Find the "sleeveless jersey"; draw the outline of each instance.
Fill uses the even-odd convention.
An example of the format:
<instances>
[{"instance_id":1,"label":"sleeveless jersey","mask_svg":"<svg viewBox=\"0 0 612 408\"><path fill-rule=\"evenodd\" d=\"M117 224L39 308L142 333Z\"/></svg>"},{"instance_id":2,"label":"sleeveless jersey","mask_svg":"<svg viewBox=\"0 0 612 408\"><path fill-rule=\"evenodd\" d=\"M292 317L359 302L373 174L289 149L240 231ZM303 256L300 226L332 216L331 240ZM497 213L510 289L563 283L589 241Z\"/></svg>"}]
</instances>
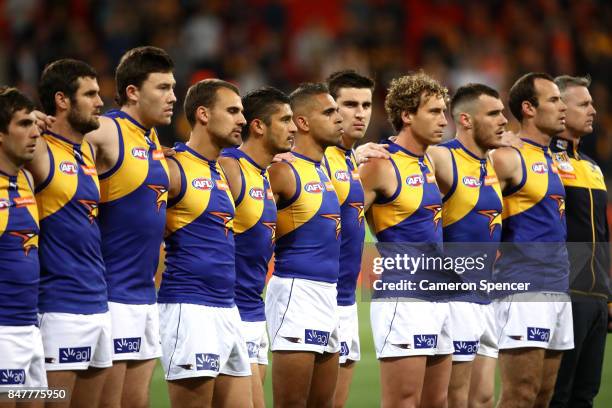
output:
<instances>
[{"instance_id":1,"label":"sleeveless jersey","mask_svg":"<svg viewBox=\"0 0 612 408\"><path fill-rule=\"evenodd\" d=\"M426 280L432 283L446 283L453 278L454 272L444 271L436 267L433 259L442 259L442 206L441 197L429 159L425 156L419 156L390 141L384 141L389 144L390 161L394 169L397 182L397 189L391 197L376 200L366 214L368 221L378 241L377 246L382 258L408 257L414 259L421 258L423 263L427 262L428 267L410 271L400 268L385 270L382 274L382 281L395 283L403 281L414 282L415 288L401 294L395 291L388 293L375 291L374 297L412 297L428 300L443 300L449 295L438 291L421 290L419 284Z\"/></svg>"},{"instance_id":2,"label":"sleeveless jersey","mask_svg":"<svg viewBox=\"0 0 612 408\"><path fill-rule=\"evenodd\" d=\"M155 289L154 278L159 260L159 254L164 232L168 184L168 169L155 129L147 129L123 111L114 110L104 114L116 123L119 141L119 158L114 167L104 174L99 175L101 193L99 223L102 236L102 251L107 273L109 301L132 304L155 304Z\"/></svg>"},{"instance_id":3,"label":"sleeveless jersey","mask_svg":"<svg viewBox=\"0 0 612 408\"><path fill-rule=\"evenodd\" d=\"M443 237L446 255L469 257L473 259L480 257L485 267L472 269L468 271L455 271L461 275L462 281L478 285L480 280L492 281L492 270L501 236L502 202L501 188L490 160L479 158L466 149L459 140L454 139L440 145L450 150L451 154L453 173L452 185L449 191L443 198L442 214L443 226ZM489 303L485 293L470 292L458 297L453 300L459 300L482 303Z\"/></svg>"},{"instance_id":4,"label":"sleeveless jersey","mask_svg":"<svg viewBox=\"0 0 612 408\"><path fill-rule=\"evenodd\" d=\"M98 179L91 146L86 142L76 144L58 135L48 131L43 136L47 143L48 154L50 161L50 170L46 180L36 188L36 198L40 219L40 240L39 251L41 270L39 297L39 308L41 312L54 312L84 314L103 313L108 310L107 299L107 287L104 275L105 271L101 250L101 240L97 217L100 196Z\"/></svg>"},{"instance_id":5,"label":"sleeveless jersey","mask_svg":"<svg viewBox=\"0 0 612 408\"><path fill-rule=\"evenodd\" d=\"M24 171L20 170L17 176L10 176L0 171L0 326L24 326L37 324L39 272L38 243L39 236L38 215L34 194Z\"/></svg>"},{"instance_id":6,"label":"sleeveless jersey","mask_svg":"<svg viewBox=\"0 0 612 408\"><path fill-rule=\"evenodd\" d=\"M340 263L338 282L338 305L349 306L355 303L355 292L357 281L361 268L361 261L365 236L364 213L364 192L357 171L357 164L352 150L334 146L326 149L325 156L325 162L329 177L333 184L339 199L341 215L341 240Z\"/></svg>"},{"instance_id":7,"label":"sleeveless jersey","mask_svg":"<svg viewBox=\"0 0 612 408\"><path fill-rule=\"evenodd\" d=\"M234 307L235 263L235 248L232 222L235 214L234 205L226 179L217 162L207 159L186 145L179 143L174 146L177 153L172 159L178 164L181 176L181 189L178 196L169 201L165 239L166 247L166 267L158 295L158 303L188 303L219 307Z\"/></svg>"},{"instance_id":8,"label":"sleeveless jersey","mask_svg":"<svg viewBox=\"0 0 612 408\"><path fill-rule=\"evenodd\" d=\"M295 161L288 164L293 171L296 181L296 191L290 200L278 204L275 258L275 275L280 277L305 279L330 283L337 283L339 271L340 241L341 228L340 207L333 185L321 167L321 163L294 152Z\"/></svg>"},{"instance_id":9,"label":"sleeveless jersey","mask_svg":"<svg viewBox=\"0 0 612 408\"><path fill-rule=\"evenodd\" d=\"M542 291L565 292L568 288L569 266L566 247L565 192L560 178L547 146L543 146L523 138L524 144L518 151L521 159L523 177L520 183L515 187L503 192L504 198L502 241L514 244L504 244L501 256L496 265L497 280L501 282L530 282L529 291Z\"/></svg>"},{"instance_id":10,"label":"sleeveless jersey","mask_svg":"<svg viewBox=\"0 0 612 408\"><path fill-rule=\"evenodd\" d=\"M236 272L235 301L243 321L265 321L265 308L261 295L264 289L268 267L274 248L276 224L276 208L267 170L258 166L247 154L237 148L232 148L223 150L222 155L235 158L240 166L242 185L240 194L236 201L235 218L233 222L236 251Z\"/></svg>"}]
</instances>

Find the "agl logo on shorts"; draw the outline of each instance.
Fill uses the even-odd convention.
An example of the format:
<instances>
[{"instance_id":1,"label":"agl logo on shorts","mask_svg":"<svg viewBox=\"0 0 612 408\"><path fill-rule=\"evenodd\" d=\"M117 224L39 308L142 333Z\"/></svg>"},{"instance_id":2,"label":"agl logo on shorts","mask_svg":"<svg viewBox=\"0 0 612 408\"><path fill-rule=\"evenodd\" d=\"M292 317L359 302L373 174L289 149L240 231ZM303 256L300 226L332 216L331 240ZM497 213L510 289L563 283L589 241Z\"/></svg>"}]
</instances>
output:
<instances>
[{"instance_id":1,"label":"agl logo on shorts","mask_svg":"<svg viewBox=\"0 0 612 408\"><path fill-rule=\"evenodd\" d=\"M135 337L131 338L119 338L113 339L114 347L114 352L117 354L138 352L140 351L141 341L141 337Z\"/></svg>"},{"instance_id":2,"label":"agl logo on shorts","mask_svg":"<svg viewBox=\"0 0 612 408\"><path fill-rule=\"evenodd\" d=\"M59 363L68 363L87 362L91 360L91 346L83 347L61 348L59 350Z\"/></svg>"},{"instance_id":3,"label":"agl logo on shorts","mask_svg":"<svg viewBox=\"0 0 612 408\"><path fill-rule=\"evenodd\" d=\"M406 184L409 186L414 187L418 187L423 185L424 184L424 180L422 175L418 174L413 174L415 175L411 175L406 178Z\"/></svg>"},{"instance_id":4,"label":"agl logo on shorts","mask_svg":"<svg viewBox=\"0 0 612 408\"><path fill-rule=\"evenodd\" d=\"M192 181L192 186L197 189L200 190L211 190L214 186L214 184L212 180L208 178L197 178L193 180Z\"/></svg>"},{"instance_id":5,"label":"agl logo on shorts","mask_svg":"<svg viewBox=\"0 0 612 408\"><path fill-rule=\"evenodd\" d=\"M479 348L479 341L453 341L454 349L454 355L472 355L476 354Z\"/></svg>"},{"instance_id":6,"label":"agl logo on shorts","mask_svg":"<svg viewBox=\"0 0 612 408\"><path fill-rule=\"evenodd\" d=\"M76 163L68 161L62 161L59 165L59 170L63 173L69 175L74 175L78 173L78 168Z\"/></svg>"},{"instance_id":7,"label":"agl logo on shorts","mask_svg":"<svg viewBox=\"0 0 612 408\"><path fill-rule=\"evenodd\" d=\"M547 328L529 327L527 329L527 340L529 341L533 341L548 342L550 338L550 329Z\"/></svg>"},{"instance_id":8,"label":"agl logo on shorts","mask_svg":"<svg viewBox=\"0 0 612 408\"><path fill-rule=\"evenodd\" d=\"M305 329L305 344L310 344L322 346L326 346L328 345L330 333L329 332L312 329Z\"/></svg>"},{"instance_id":9,"label":"agl logo on shorts","mask_svg":"<svg viewBox=\"0 0 612 408\"><path fill-rule=\"evenodd\" d=\"M196 370L200 371L203 370L219 372L220 358L219 354L205 353L196 353Z\"/></svg>"},{"instance_id":10,"label":"agl logo on shorts","mask_svg":"<svg viewBox=\"0 0 612 408\"><path fill-rule=\"evenodd\" d=\"M437 334L423 334L421 335L414 335L414 348L418 349L437 348Z\"/></svg>"},{"instance_id":11,"label":"agl logo on shorts","mask_svg":"<svg viewBox=\"0 0 612 408\"><path fill-rule=\"evenodd\" d=\"M26 376L24 369L0 369L0 385L20 385L25 384Z\"/></svg>"}]
</instances>

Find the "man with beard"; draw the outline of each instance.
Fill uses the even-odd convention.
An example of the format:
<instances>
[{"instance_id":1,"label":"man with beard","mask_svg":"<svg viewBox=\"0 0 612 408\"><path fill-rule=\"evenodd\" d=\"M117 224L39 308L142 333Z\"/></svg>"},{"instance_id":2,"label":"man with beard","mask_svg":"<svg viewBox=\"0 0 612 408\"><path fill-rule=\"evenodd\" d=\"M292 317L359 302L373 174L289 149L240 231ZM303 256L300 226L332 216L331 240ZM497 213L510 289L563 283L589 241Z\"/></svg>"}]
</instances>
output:
<instances>
[{"instance_id":1,"label":"man with beard","mask_svg":"<svg viewBox=\"0 0 612 408\"><path fill-rule=\"evenodd\" d=\"M566 117L566 130L551 141L550 147L566 192L566 211L568 231L568 250L570 261L570 294L572 298L572 306L575 350L565 351L562 359L551 407L590 407L599 390L608 325L610 293L608 273L610 269L609 236L607 213L607 193L603 175L597 163L581 151L580 146L583 137L593 132L593 122L596 112L589 90L590 78L564 75L554 79L567 106Z\"/></svg>"},{"instance_id":2,"label":"man with beard","mask_svg":"<svg viewBox=\"0 0 612 408\"><path fill-rule=\"evenodd\" d=\"M476 259L481 256L486 260L484 269L460 271L462 281L477 285L481 280L492 281L493 264L501 237L502 200L500 186L488 154L490 150L503 146L502 139L507 121L502 112L504 107L497 91L483 84L468 84L458 88L451 101L451 113L457 128L456 138L441 145L429 148L428 152L434 163L436 180L443 196L442 202L443 237L446 255ZM449 387L449 407L468 407L468 400L476 400L480 403L493 403L494 372L497 355L497 338L493 308L486 292L476 291L455 292L450 303L451 327L454 348L452 372ZM475 375L471 392L470 381L473 370Z\"/></svg>"},{"instance_id":3,"label":"man with beard","mask_svg":"<svg viewBox=\"0 0 612 408\"><path fill-rule=\"evenodd\" d=\"M40 133L35 124L34 107L32 102L15 88L0 87L0 351L0 377L2 381L0 388L0 396L6 397L6 392L21 387L47 387L47 382L44 366L44 350L37 322L37 309L39 274L38 242L39 238L38 215L32 184L31 175L23 169L23 165L33 159ZM14 408L17 404L9 400L2 405Z\"/></svg>"},{"instance_id":4,"label":"man with beard","mask_svg":"<svg viewBox=\"0 0 612 408\"><path fill-rule=\"evenodd\" d=\"M342 118L338 112L338 106L323 83L301 84L290 96L293 119L297 128L293 153L295 161L274 163L270 169L270 180L278 211L274 274L268 285L265 308L273 360L272 382L275 405L283 407L304 406L332 407L337 378L339 342L338 337L337 290L340 249L340 208L336 192L321 163L326 148L340 144L342 132Z\"/></svg>"},{"instance_id":5,"label":"man with beard","mask_svg":"<svg viewBox=\"0 0 612 408\"><path fill-rule=\"evenodd\" d=\"M502 383L502 392L498 407L514 407L549 406L563 350L573 349L573 338L571 305L567 296L569 269L566 246L565 193L559 174L548 148L552 138L565 130L566 106L552 77L543 73L529 73L518 79L510 90L508 104L512 113L521 124L520 136L524 143L520 148L504 147L495 151L492 156L495 170L503 192L502 256L497 260L495 278L497 283L511 285L519 283L530 283L523 294L508 290L496 291L494 305L497 321L500 326L499 339L499 360Z\"/></svg>"},{"instance_id":6,"label":"man with beard","mask_svg":"<svg viewBox=\"0 0 612 408\"><path fill-rule=\"evenodd\" d=\"M246 122L238 89L230 83L216 79L199 81L188 89L184 104L185 114L192 128L188 142L175 144L176 154L169 159L170 183L165 241L166 245L166 266L158 296L163 354L162 361L166 376L172 406L226 406L230 401L233 406L250 406L252 402L248 350L241 332L241 318L234 300L235 274L235 248L233 226L235 207L225 174L217 161L222 149L240 144L241 131Z\"/></svg>"},{"instance_id":7,"label":"man with beard","mask_svg":"<svg viewBox=\"0 0 612 408\"><path fill-rule=\"evenodd\" d=\"M288 96L273 87L263 87L253 91L242 98L246 125L242 130L242 145L238 148L225 149L219 162L227 177L236 208L236 214L233 222L236 250L236 270L235 301L242 319L241 330L247 345L252 374L251 381L254 408L261 408L265 406L263 386L268 362L268 338L266 330L265 307L261 296L265 285L268 267L274 248L276 225L276 208L267 170L274 156L291 150L296 131Z\"/></svg>"},{"instance_id":8,"label":"man with beard","mask_svg":"<svg viewBox=\"0 0 612 408\"><path fill-rule=\"evenodd\" d=\"M365 233L363 188L360 182L355 155L353 151L354 145L365 136L370 121L372 110L372 97L374 82L369 78L350 70L335 72L327 78L327 83L331 94L338 105L339 112L343 119L342 126L344 130L341 143L326 149L324 162L330 179L334 186L341 206L341 240L340 267L338 281L338 307L340 322L339 328L340 350L338 379L335 396L335 407L344 407L348 398L355 362L360 360L360 345L357 307L355 299L356 284L361 268L361 263Z\"/></svg>"},{"instance_id":9,"label":"man with beard","mask_svg":"<svg viewBox=\"0 0 612 408\"><path fill-rule=\"evenodd\" d=\"M97 219L100 194L92 146L83 139L85 134L98 128L100 111L102 106L96 72L83 61L64 59L52 63L43 70L39 85L40 100L46 114L54 116L56 120L43 134L39 141L34 159L27 165L33 175L41 229L39 248L41 269L41 278L39 294L39 322L44 344L46 368L50 388L66 388L76 407L99 401L107 370L112 364L111 325L101 247L101 238Z\"/></svg>"}]
</instances>

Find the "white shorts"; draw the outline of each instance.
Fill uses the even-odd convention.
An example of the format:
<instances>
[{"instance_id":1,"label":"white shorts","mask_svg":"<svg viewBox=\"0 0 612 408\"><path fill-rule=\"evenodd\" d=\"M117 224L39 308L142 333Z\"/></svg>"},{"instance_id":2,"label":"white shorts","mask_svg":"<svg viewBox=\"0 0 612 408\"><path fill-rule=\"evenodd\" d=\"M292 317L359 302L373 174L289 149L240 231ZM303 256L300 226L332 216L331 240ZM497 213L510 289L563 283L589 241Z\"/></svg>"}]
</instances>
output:
<instances>
[{"instance_id":1,"label":"white shorts","mask_svg":"<svg viewBox=\"0 0 612 408\"><path fill-rule=\"evenodd\" d=\"M154 359L160 357L162 352L159 331L159 313L157 304L127 304L112 302L108 303L112 321L113 357L113 361L132 360L145 360Z\"/></svg>"},{"instance_id":2,"label":"white shorts","mask_svg":"<svg viewBox=\"0 0 612 408\"><path fill-rule=\"evenodd\" d=\"M293 278L284 278L273 276L268 283L265 304L269 336L272 351L310 351L320 353L337 353L340 349L338 334L339 319L338 314L336 284Z\"/></svg>"},{"instance_id":3,"label":"white shorts","mask_svg":"<svg viewBox=\"0 0 612 408\"><path fill-rule=\"evenodd\" d=\"M484 331L480 339L480 343L477 354L480 355L493 358L498 358L498 340L499 336L498 331L498 325L495 316L495 308L493 303L481 305L482 317L484 325Z\"/></svg>"},{"instance_id":4,"label":"white shorts","mask_svg":"<svg viewBox=\"0 0 612 408\"><path fill-rule=\"evenodd\" d=\"M405 299L397 300L389 299L385 301L372 301L370 308L371 322L377 358L403 357L407 356L436 355L452 354L454 350L450 328L450 311L448 303L427 302L414 299Z\"/></svg>"},{"instance_id":5,"label":"white shorts","mask_svg":"<svg viewBox=\"0 0 612 408\"><path fill-rule=\"evenodd\" d=\"M486 305L468 302L449 302L451 329L453 340L454 351L452 359L455 362L470 362L474 360L476 355L479 350L482 338L486 331L485 310Z\"/></svg>"},{"instance_id":6,"label":"white shorts","mask_svg":"<svg viewBox=\"0 0 612 408\"><path fill-rule=\"evenodd\" d=\"M39 324L45 352L45 367L47 371L76 370L85 370L90 367L103 368L112 366L111 316L109 311L104 313L92 314L79 314L50 312L39 314Z\"/></svg>"},{"instance_id":7,"label":"white shorts","mask_svg":"<svg viewBox=\"0 0 612 408\"><path fill-rule=\"evenodd\" d=\"M6 392L8 388L25 387L48 387L44 363L44 350L40 330L34 325L27 326L0 326L0 393Z\"/></svg>"},{"instance_id":8,"label":"white shorts","mask_svg":"<svg viewBox=\"0 0 612 408\"><path fill-rule=\"evenodd\" d=\"M265 321L257 321L253 322L247 321L242 321L241 328L242 335L246 343L248 352L249 360L250 364L255 364L268 365L268 351L269 347L268 338Z\"/></svg>"},{"instance_id":9,"label":"white shorts","mask_svg":"<svg viewBox=\"0 0 612 408\"><path fill-rule=\"evenodd\" d=\"M574 348L573 337L573 322L571 304L569 296L558 293L526 293L511 295L494 302L496 319L499 329L499 350L508 349L532 347L554 350L566 350Z\"/></svg>"},{"instance_id":10,"label":"white shorts","mask_svg":"<svg viewBox=\"0 0 612 408\"><path fill-rule=\"evenodd\" d=\"M187 378L206 377L216 377L220 374L235 376L247 376L251 375L247 346L240 329L242 323L237 307L225 308L183 303L179 304L171 303L166 304L160 303L159 307L160 319L162 323L161 335L163 352L162 363L166 380L175 380Z\"/></svg>"},{"instance_id":11,"label":"white shorts","mask_svg":"<svg viewBox=\"0 0 612 408\"><path fill-rule=\"evenodd\" d=\"M347 360L354 361L360 361L360 349L359 332L357 303L349 306L338 306L339 316L339 329L340 351L339 363L343 364L347 362Z\"/></svg>"}]
</instances>

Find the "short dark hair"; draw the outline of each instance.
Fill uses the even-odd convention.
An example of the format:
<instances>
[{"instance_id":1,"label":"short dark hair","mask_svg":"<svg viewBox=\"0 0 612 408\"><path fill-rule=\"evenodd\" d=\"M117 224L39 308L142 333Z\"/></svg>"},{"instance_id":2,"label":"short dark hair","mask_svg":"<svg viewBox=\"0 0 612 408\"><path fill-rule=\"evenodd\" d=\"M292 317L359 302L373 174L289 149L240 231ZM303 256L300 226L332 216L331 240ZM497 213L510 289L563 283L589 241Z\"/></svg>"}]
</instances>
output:
<instances>
[{"instance_id":1,"label":"short dark hair","mask_svg":"<svg viewBox=\"0 0 612 408\"><path fill-rule=\"evenodd\" d=\"M209 108L213 107L216 100L217 89L226 88L240 95L237 87L229 82L218 79L205 79L196 83L189 88L186 95L184 103L184 111L188 121L193 128L196 122L195 114L198 107L203 106Z\"/></svg>"},{"instance_id":2,"label":"short dark hair","mask_svg":"<svg viewBox=\"0 0 612 408\"><path fill-rule=\"evenodd\" d=\"M522 76L514 83L509 92L508 101L508 105L512 114L518 121L522 121L523 117L522 108L522 103L526 101L530 102L534 107L538 107L538 96L535 89L535 79L542 79L554 82L554 80L552 76L546 73L536 73L532 72Z\"/></svg>"},{"instance_id":3,"label":"short dark hair","mask_svg":"<svg viewBox=\"0 0 612 408\"><path fill-rule=\"evenodd\" d=\"M15 113L24 109L29 113L34 110L34 104L28 97L16 88L4 86L0 86L0 132L6 133L8 131L8 127Z\"/></svg>"},{"instance_id":4,"label":"short dark hair","mask_svg":"<svg viewBox=\"0 0 612 408\"><path fill-rule=\"evenodd\" d=\"M56 114L55 93L61 92L73 101L78 89L78 79L86 77L97 79L97 74L94 68L82 61L73 59L61 59L48 64L42 72L38 88L39 98L44 112L50 115Z\"/></svg>"},{"instance_id":5,"label":"short dark hair","mask_svg":"<svg viewBox=\"0 0 612 408\"><path fill-rule=\"evenodd\" d=\"M354 88L361 89L366 88L372 91L374 90L375 84L371 78L358 74L355 70L342 70L333 73L326 79L326 83L333 98L336 99L341 88Z\"/></svg>"},{"instance_id":6,"label":"short dark hair","mask_svg":"<svg viewBox=\"0 0 612 408\"><path fill-rule=\"evenodd\" d=\"M555 77L554 80L555 83L558 87L561 92L563 92L567 89L571 87L584 87L588 88L591 83L591 78L588 74L585 76L577 76L563 75Z\"/></svg>"},{"instance_id":7,"label":"short dark hair","mask_svg":"<svg viewBox=\"0 0 612 408\"><path fill-rule=\"evenodd\" d=\"M451 114L456 121L457 118L458 110L461 104L468 103L477 100L482 95L484 95L499 99L500 97L499 93L494 89L484 84L476 83L469 83L458 88L451 99Z\"/></svg>"},{"instance_id":8,"label":"short dark hair","mask_svg":"<svg viewBox=\"0 0 612 408\"><path fill-rule=\"evenodd\" d=\"M289 95L290 103L291 107L294 111L307 100L314 96L322 94L329 94L329 89L326 84L322 83L302 83Z\"/></svg>"},{"instance_id":9,"label":"short dark hair","mask_svg":"<svg viewBox=\"0 0 612 408\"><path fill-rule=\"evenodd\" d=\"M150 46L144 46L131 49L122 56L115 72L116 91L117 89L116 101L119 106L124 106L128 102L126 89L130 84L140 88L151 73L168 73L173 71L174 67L174 63L168 54L161 48Z\"/></svg>"},{"instance_id":10,"label":"short dark hair","mask_svg":"<svg viewBox=\"0 0 612 408\"><path fill-rule=\"evenodd\" d=\"M291 103L289 97L281 91L273 87L266 86L250 92L242 98L242 102L244 109L244 115L247 122L242 131L242 137L243 141L247 140L249 135L249 129L251 122L255 119L261 119L266 125L270 125L270 116L279 109L279 105L287 104Z\"/></svg>"}]
</instances>

